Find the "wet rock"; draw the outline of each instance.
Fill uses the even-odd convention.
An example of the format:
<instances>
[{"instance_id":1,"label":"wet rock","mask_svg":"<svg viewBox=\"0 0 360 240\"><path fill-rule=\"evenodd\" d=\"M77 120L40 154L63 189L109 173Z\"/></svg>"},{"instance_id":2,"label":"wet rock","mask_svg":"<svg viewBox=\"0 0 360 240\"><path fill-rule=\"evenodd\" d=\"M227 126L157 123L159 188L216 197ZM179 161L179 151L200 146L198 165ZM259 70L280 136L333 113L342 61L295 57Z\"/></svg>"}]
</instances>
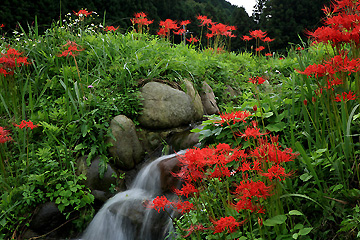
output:
<instances>
[{"instance_id":1,"label":"wet rock","mask_svg":"<svg viewBox=\"0 0 360 240\"><path fill-rule=\"evenodd\" d=\"M176 155L175 157L166 159L162 161L158 164L158 166L160 170L160 178L161 188L163 192L171 192L174 188L178 187L179 183L180 183L179 179L173 176L172 173L176 173L180 171L181 168L179 164L180 163Z\"/></svg>"}]
</instances>

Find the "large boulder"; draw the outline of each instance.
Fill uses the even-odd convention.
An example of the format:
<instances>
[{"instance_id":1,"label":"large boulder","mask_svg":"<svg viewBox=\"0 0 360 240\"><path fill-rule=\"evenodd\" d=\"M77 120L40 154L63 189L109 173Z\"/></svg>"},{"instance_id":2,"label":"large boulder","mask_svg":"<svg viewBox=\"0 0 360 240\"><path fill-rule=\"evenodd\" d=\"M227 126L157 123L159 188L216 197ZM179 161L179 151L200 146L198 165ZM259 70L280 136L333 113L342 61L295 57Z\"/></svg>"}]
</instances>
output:
<instances>
[{"instance_id":1,"label":"large boulder","mask_svg":"<svg viewBox=\"0 0 360 240\"><path fill-rule=\"evenodd\" d=\"M143 109L138 121L142 127L150 129L162 129L173 128L189 124L196 121L199 114L196 112L192 98L184 92L162 83L156 82L149 82L142 87L141 92L143 105Z\"/></svg>"},{"instance_id":2,"label":"large boulder","mask_svg":"<svg viewBox=\"0 0 360 240\"><path fill-rule=\"evenodd\" d=\"M211 87L205 82L203 82L202 91L201 93L200 91L200 95L204 109L204 113L208 115L217 114L219 114L220 111L218 107L216 102L215 95Z\"/></svg>"},{"instance_id":3,"label":"large boulder","mask_svg":"<svg viewBox=\"0 0 360 240\"><path fill-rule=\"evenodd\" d=\"M112 119L110 125L112 134L115 139L111 138L108 140L113 146L109 148L109 151L114 160L115 167L121 170L130 170L134 168L136 164L140 163L143 159L144 151L140 142L137 136L135 125L130 119L123 115L119 115Z\"/></svg>"}]
</instances>

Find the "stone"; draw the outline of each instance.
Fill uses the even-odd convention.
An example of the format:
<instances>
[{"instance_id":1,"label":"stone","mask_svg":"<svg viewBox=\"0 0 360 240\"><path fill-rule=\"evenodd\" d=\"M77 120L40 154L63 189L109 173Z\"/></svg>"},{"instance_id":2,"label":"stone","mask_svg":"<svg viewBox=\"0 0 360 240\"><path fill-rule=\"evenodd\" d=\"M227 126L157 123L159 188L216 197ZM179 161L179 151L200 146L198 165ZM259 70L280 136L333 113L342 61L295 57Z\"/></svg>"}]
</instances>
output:
<instances>
[{"instance_id":1,"label":"stone","mask_svg":"<svg viewBox=\"0 0 360 240\"><path fill-rule=\"evenodd\" d=\"M115 171L110 164L107 164L107 168L104 174L101 179L99 172L99 166L101 159L101 155L94 158L88 167L86 161L87 156L83 156L78 160L77 165L77 174L83 174L86 176L86 180L84 181L84 185L89 188L92 192L95 197L94 190L104 192L104 196L105 194L110 192L110 188L113 186L118 186L122 184L117 181L117 175ZM111 196L109 193L107 198Z\"/></svg>"},{"instance_id":2,"label":"stone","mask_svg":"<svg viewBox=\"0 0 360 240\"><path fill-rule=\"evenodd\" d=\"M65 223L67 218L60 212L58 208L54 202L48 202L40 205L37 209L34 214L34 216L31 221L29 228L30 229L28 233L31 232L33 234L37 235L50 234L46 236L50 238L50 239L58 237L67 233L63 230L67 227Z\"/></svg>"},{"instance_id":3,"label":"stone","mask_svg":"<svg viewBox=\"0 0 360 240\"><path fill-rule=\"evenodd\" d=\"M179 164L181 162L177 159L177 155L176 157L166 159L160 162L159 162L158 166L160 170L160 176L161 188L163 192L170 192L175 188L177 188L180 182L179 179L173 176L172 173L176 173L180 171L181 168Z\"/></svg>"},{"instance_id":4,"label":"stone","mask_svg":"<svg viewBox=\"0 0 360 240\"><path fill-rule=\"evenodd\" d=\"M135 125L130 119L123 115L119 115L112 119L110 125L112 134L115 139L109 137L108 142L112 143L113 146L109 148L109 153L113 158L115 167L121 170L130 170L134 168L136 164L137 164L143 160L144 151L140 142L137 136Z\"/></svg>"},{"instance_id":5,"label":"stone","mask_svg":"<svg viewBox=\"0 0 360 240\"><path fill-rule=\"evenodd\" d=\"M143 109L138 119L140 126L150 129L160 129L173 128L189 124L195 121L194 117L196 114L192 99L189 95L182 91L173 88L165 84L157 82L149 82L142 87L141 90Z\"/></svg>"},{"instance_id":6,"label":"stone","mask_svg":"<svg viewBox=\"0 0 360 240\"><path fill-rule=\"evenodd\" d=\"M195 88L193 84L193 83L186 79L185 78L184 83L186 89L186 93L191 97L192 103L194 107L195 112L194 119L196 121L198 121L202 120L204 113L203 105L201 99L201 98L198 92Z\"/></svg>"},{"instance_id":7,"label":"stone","mask_svg":"<svg viewBox=\"0 0 360 240\"><path fill-rule=\"evenodd\" d=\"M204 114L209 115L215 114L219 114L220 112L216 102L215 95L211 87L205 82L203 82L202 90L204 91L200 92L200 95L204 109Z\"/></svg>"}]
</instances>

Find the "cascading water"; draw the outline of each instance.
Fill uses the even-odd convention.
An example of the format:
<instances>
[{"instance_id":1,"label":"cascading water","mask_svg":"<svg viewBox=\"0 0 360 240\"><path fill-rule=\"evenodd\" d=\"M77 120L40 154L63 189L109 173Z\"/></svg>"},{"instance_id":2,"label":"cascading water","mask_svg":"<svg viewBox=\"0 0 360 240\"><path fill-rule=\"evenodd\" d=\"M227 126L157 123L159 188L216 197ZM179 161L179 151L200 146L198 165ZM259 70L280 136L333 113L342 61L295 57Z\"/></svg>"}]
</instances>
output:
<instances>
[{"instance_id":1,"label":"cascading water","mask_svg":"<svg viewBox=\"0 0 360 240\"><path fill-rule=\"evenodd\" d=\"M94 218L80 239L85 240L160 240L165 238L168 234L172 227L169 217L164 213L155 211L144 206L144 202L151 200L162 193L160 178L160 171L158 164L162 161L176 157L176 154L173 154L158 158L143 168L138 174L128 190L117 194L106 202ZM181 150L178 154L183 154L186 152Z\"/></svg>"}]
</instances>

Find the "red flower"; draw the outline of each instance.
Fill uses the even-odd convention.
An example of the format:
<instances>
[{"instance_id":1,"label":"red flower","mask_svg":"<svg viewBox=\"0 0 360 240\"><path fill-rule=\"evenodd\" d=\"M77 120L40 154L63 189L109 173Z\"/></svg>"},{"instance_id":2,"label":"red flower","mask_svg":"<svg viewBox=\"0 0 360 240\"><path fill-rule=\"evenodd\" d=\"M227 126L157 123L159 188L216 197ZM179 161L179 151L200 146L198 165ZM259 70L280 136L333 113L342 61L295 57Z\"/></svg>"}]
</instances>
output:
<instances>
[{"instance_id":1,"label":"red flower","mask_svg":"<svg viewBox=\"0 0 360 240\"><path fill-rule=\"evenodd\" d=\"M199 26L203 26L205 25L209 26L213 24L214 24L211 19L208 19L207 16L204 16L201 15L197 16L197 18L200 22L201 20L201 25Z\"/></svg>"},{"instance_id":2,"label":"red flower","mask_svg":"<svg viewBox=\"0 0 360 240\"><path fill-rule=\"evenodd\" d=\"M344 92L340 95L341 94L337 94L336 98L335 96L335 101L338 102L345 101L354 100L356 99L356 95L351 91L349 91L349 93Z\"/></svg>"},{"instance_id":3,"label":"red flower","mask_svg":"<svg viewBox=\"0 0 360 240\"><path fill-rule=\"evenodd\" d=\"M146 207L154 209L159 212L161 210L165 211L165 207L166 208L171 205L171 202L164 196L158 196L150 203L148 203Z\"/></svg>"},{"instance_id":4,"label":"red flower","mask_svg":"<svg viewBox=\"0 0 360 240\"><path fill-rule=\"evenodd\" d=\"M276 39L272 39L268 37L265 37L263 40L263 42L271 42L275 40Z\"/></svg>"},{"instance_id":5,"label":"red flower","mask_svg":"<svg viewBox=\"0 0 360 240\"><path fill-rule=\"evenodd\" d=\"M34 125L32 121L30 120L28 121L22 120L20 124L18 125L19 124L14 124L14 126L19 127L20 129L24 129L22 128L27 127L31 129L31 130L38 127L38 125Z\"/></svg>"},{"instance_id":6,"label":"red flower","mask_svg":"<svg viewBox=\"0 0 360 240\"><path fill-rule=\"evenodd\" d=\"M116 31L119 27L116 28L112 26L106 26L105 29L105 31Z\"/></svg>"},{"instance_id":7,"label":"red flower","mask_svg":"<svg viewBox=\"0 0 360 240\"><path fill-rule=\"evenodd\" d=\"M219 233L223 232L227 230L231 233L235 231L238 226L239 228L240 224L240 223L236 221L236 220L234 217L230 216L228 217L223 217L218 220L213 222L215 229L214 228L214 233Z\"/></svg>"},{"instance_id":8,"label":"red flower","mask_svg":"<svg viewBox=\"0 0 360 240\"><path fill-rule=\"evenodd\" d=\"M265 82L265 79L261 77L256 76L256 77L249 78L249 82L255 84L261 84Z\"/></svg>"},{"instance_id":9,"label":"red flower","mask_svg":"<svg viewBox=\"0 0 360 240\"><path fill-rule=\"evenodd\" d=\"M263 46L259 46L259 47L254 50L258 52L259 52L265 49L265 47Z\"/></svg>"},{"instance_id":10,"label":"red flower","mask_svg":"<svg viewBox=\"0 0 360 240\"><path fill-rule=\"evenodd\" d=\"M221 120L214 123L220 123L221 125L224 123L230 124L231 121L233 124L237 122L245 122L248 117L252 116L252 114L248 111L236 111L238 112L226 113L222 113L220 114Z\"/></svg>"},{"instance_id":11,"label":"red flower","mask_svg":"<svg viewBox=\"0 0 360 240\"><path fill-rule=\"evenodd\" d=\"M13 75L14 73L14 68L30 64L27 57L23 57L21 56L23 53L16 50L12 48L9 48L6 53L1 53L0 62L0 74L3 74L4 76L9 75Z\"/></svg>"},{"instance_id":12,"label":"red flower","mask_svg":"<svg viewBox=\"0 0 360 240\"><path fill-rule=\"evenodd\" d=\"M245 35L241 38L245 41L249 41L253 38L252 37Z\"/></svg>"},{"instance_id":13,"label":"red flower","mask_svg":"<svg viewBox=\"0 0 360 240\"><path fill-rule=\"evenodd\" d=\"M194 205L188 201L183 201L185 202L179 201L177 203L176 201L173 205L175 208L177 212L182 213L182 214L187 213L191 211L193 209Z\"/></svg>"},{"instance_id":14,"label":"red flower","mask_svg":"<svg viewBox=\"0 0 360 240\"><path fill-rule=\"evenodd\" d=\"M87 10L81 9L83 10L79 10L78 12L73 11L76 16L83 17L83 16L87 17L87 16L92 14L92 10L91 12L88 12Z\"/></svg>"},{"instance_id":15,"label":"red flower","mask_svg":"<svg viewBox=\"0 0 360 240\"><path fill-rule=\"evenodd\" d=\"M0 144L2 144L12 140L11 136L9 136L10 131L5 129L4 127L0 127Z\"/></svg>"},{"instance_id":16,"label":"red flower","mask_svg":"<svg viewBox=\"0 0 360 240\"><path fill-rule=\"evenodd\" d=\"M197 38L191 37L190 39L186 39L187 41L191 43L195 43L199 41Z\"/></svg>"},{"instance_id":17,"label":"red flower","mask_svg":"<svg viewBox=\"0 0 360 240\"><path fill-rule=\"evenodd\" d=\"M245 133L238 132L240 133L236 133L236 135L243 137L250 138L248 137L252 137L256 138L260 136L267 134L265 133L260 133L260 129L255 127L254 128L248 127L247 127L244 132Z\"/></svg>"},{"instance_id":18,"label":"red flower","mask_svg":"<svg viewBox=\"0 0 360 240\"><path fill-rule=\"evenodd\" d=\"M0 27L1 28L5 27L5 24L1 24Z\"/></svg>"},{"instance_id":19,"label":"red flower","mask_svg":"<svg viewBox=\"0 0 360 240\"><path fill-rule=\"evenodd\" d=\"M186 21L182 21L181 20L180 25L184 25L182 26L186 25L185 26L191 23L190 20L184 20Z\"/></svg>"},{"instance_id":20,"label":"red flower","mask_svg":"<svg viewBox=\"0 0 360 240\"><path fill-rule=\"evenodd\" d=\"M250 31L250 35L254 38L264 39L267 34L268 33L261 31L263 30L253 30L255 31Z\"/></svg>"},{"instance_id":21,"label":"red flower","mask_svg":"<svg viewBox=\"0 0 360 240\"><path fill-rule=\"evenodd\" d=\"M285 173L285 169L281 166L277 164L275 165L274 165L268 169L268 172L260 173L259 174L263 176L268 177L270 181L274 178L276 178L280 181L284 180L287 177L291 175L291 173Z\"/></svg>"},{"instance_id":22,"label":"red flower","mask_svg":"<svg viewBox=\"0 0 360 240\"><path fill-rule=\"evenodd\" d=\"M81 48L79 50L78 47L79 45L74 42L70 41L68 41L65 45L61 46L64 47L68 46L68 48L62 52L63 53L56 55L59 57L74 56L78 55L78 52L83 51L85 50Z\"/></svg>"},{"instance_id":23,"label":"red flower","mask_svg":"<svg viewBox=\"0 0 360 240\"><path fill-rule=\"evenodd\" d=\"M180 196L181 195L185 196L187 198L194 193L199 192L199 190L195 188L195 186L189 183L185 183L185 185L183 185L181 190L178 189L174 189L175 194Z\"/></svg>"}]
</instances>

